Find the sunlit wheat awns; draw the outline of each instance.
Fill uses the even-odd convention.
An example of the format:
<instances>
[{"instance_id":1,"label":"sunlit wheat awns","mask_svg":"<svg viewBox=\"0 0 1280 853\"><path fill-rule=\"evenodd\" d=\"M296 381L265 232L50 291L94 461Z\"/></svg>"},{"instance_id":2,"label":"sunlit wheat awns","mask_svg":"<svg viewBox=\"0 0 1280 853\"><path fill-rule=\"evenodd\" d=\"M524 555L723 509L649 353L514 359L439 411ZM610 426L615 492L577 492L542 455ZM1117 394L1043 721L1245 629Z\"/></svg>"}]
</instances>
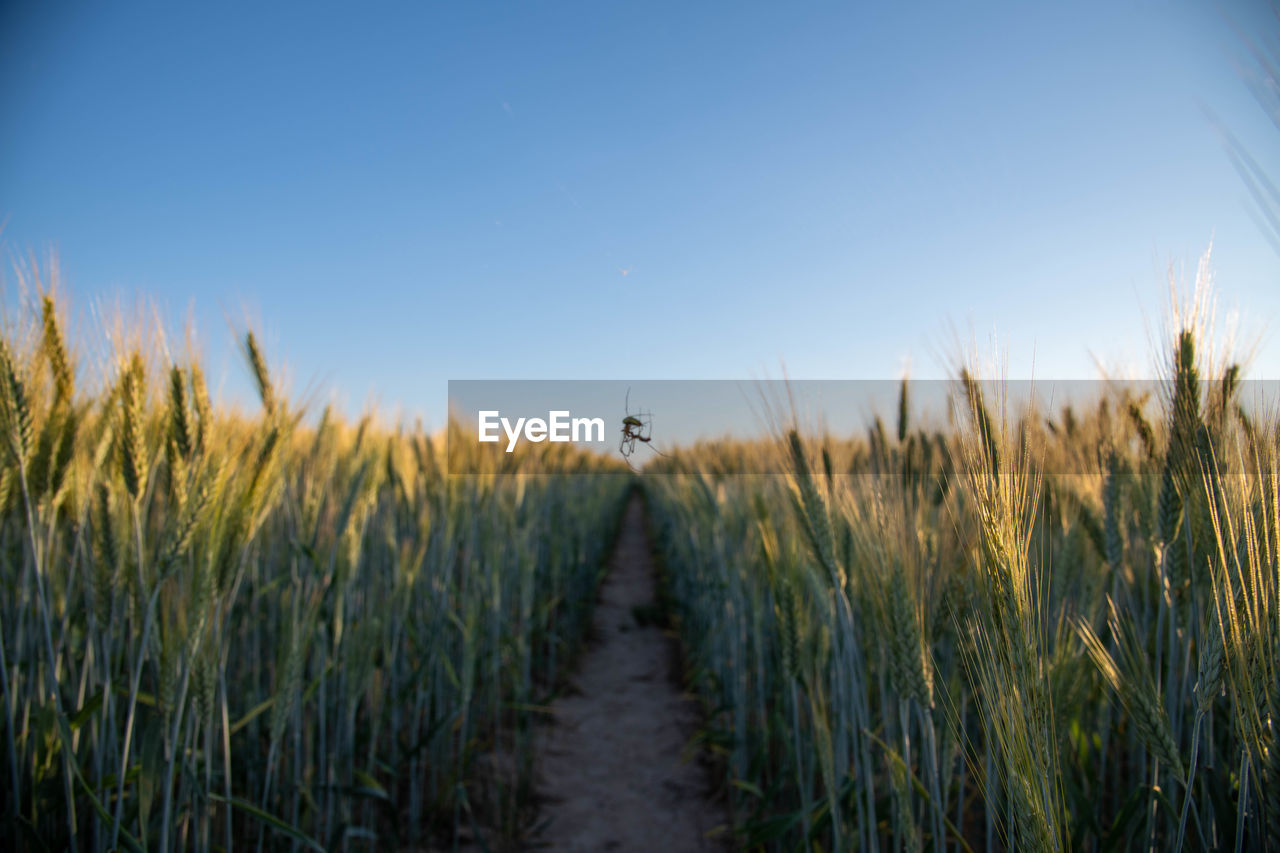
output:
<instances>
[{"instance_id":1,"label":"sunlit wheat awns","mask_svg":"<svg viewBox=\"0 0 1280 853\"><path fill-rule=\"evenodd\" d=\"M656 461L642 477L674 630L685 644L687 680L706 712L696 743L707 747L743 850L1258 849L1280 848L1280 447L1274 414L1252 403L1236 362L1215 351L1198 322L1175 323L1159 358L1166 371L1158 391L1109 387L1051 413L1011 405L1004 385L963 369L951 391L960 416L949 431L928 430L912 410L912 385L899 387L896 430L877 420L862 436L815 435L790 422L768 441L707 443ZM53 300L40 300L0 343L0 677L4 707L0 807L19 848L84 849L439 849L470 838L517 843L530 823L530 725L585 629L609 537L633 477L616 463L546 445L509 454L444 437L294 409L252 335L244 336L245 372L260 397L246 416L213 406L199 361L172 362L138 339L116 352L101 388L82 382L83 359Z\"/></svg>"},{"instance_id":2,"label":"sunlit wheat awns","mask_svg":"<svg viewBox=\"0 0 1280 853\"><path fill-rule=\"evenodd\" d=\"M690 654L689 678L708 712L703 739L715 745L738 844L744 849L1046 849L1253 850L1279 846L1276 726L1280 603L1280 453L1274 416L1245 398L1238 363L1215 350L1199 320L1175 325L1158 359L1166 373L1156 390L1099 384L1096 400L1075 400L1053 415L1009 403L1005 383L984 380L970 367L960 372L952 394L960 415L949 433L913 432L909 388L900 393L897 431L873 421L865 436L831 437L780 424L773 441L706 444L655 464L643 480L664 560L676 625Z\"/></svg>"},{"instance_id":3,"label":"sunlit wheat awns","mask_svg":"<svg viewBox=\"0 0 1280 853\"><path fill-rule=\"evenodd\" d=\"M245 335L246 369L263 403L260 416L235 415L212 405L200 363L165 363L142 337L116 354L104 387L76 386L77 347L50 297L0 335L0 667L4 714L0 756L0 819L18 849L124 850L340 848L373 843L378 848L442 847L479 823L497 839L519 837L529 821L530 722L584 632L602 561L632 476L601 457L571 452L536 458L524 451L496 460L472 451L446 476L438 459L440 438L365 421L350 425L330 411L314 422L284 400L254 335Z\"/></svg>"}]
</instances>

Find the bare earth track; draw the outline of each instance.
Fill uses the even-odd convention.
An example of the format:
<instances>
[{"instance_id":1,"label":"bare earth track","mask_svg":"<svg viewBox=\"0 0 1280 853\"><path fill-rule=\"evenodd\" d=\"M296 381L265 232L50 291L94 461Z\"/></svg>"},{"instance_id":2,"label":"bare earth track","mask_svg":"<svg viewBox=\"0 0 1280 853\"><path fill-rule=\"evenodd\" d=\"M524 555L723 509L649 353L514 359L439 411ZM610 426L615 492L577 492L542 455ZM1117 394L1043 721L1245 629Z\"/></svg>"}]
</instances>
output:
<instances>
[{"instance_id":1,"label":"bare earth track","mask_svg":"<svg viewBox=\"0 0 1280 853\"><path fill-rule=\"evenodd\" d=\"M696 724L696 706L673 679L674 641L658 627L638 624L634 610L654 604L654 567L648 547L641 501L633 497L626 510L618 540L594 615L593 635L568 694L552 704L552 723L539 734L538 786L544 829L531 841L540 848L561 851L661 851L667 853L725 850L721 842L705 836L725 823L723 811L708 801L706 775L696 760L685 760L685 747Z\"/></svg>"}]
</instances>

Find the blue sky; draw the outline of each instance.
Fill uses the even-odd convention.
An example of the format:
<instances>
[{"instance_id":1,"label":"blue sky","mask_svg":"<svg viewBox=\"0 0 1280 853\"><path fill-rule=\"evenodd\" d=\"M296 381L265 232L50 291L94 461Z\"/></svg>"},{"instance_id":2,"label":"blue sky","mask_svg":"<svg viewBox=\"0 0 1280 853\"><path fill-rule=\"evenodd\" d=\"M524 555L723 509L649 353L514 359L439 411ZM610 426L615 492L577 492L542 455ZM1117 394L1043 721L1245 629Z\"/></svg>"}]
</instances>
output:
<instances>
[{"instance_id":1,"label":"blue sky","mask_svg":"<svg viewBox=\"0 0 1280 853\"><path fill-rule=\"evenodd\" d=\"M1280 174L1276 132L1232 64L1244 54L1237 31L1268 19L1265 8L1145 1L1070 4L836 3L486 3L310 5L63 4L57 10L9 5L0 20L0 210L6 254L56 250L82 335L90 333L96 299L145 295L178 327L191 310L211 367L233 399L249 386L226 323L253 319L275 364L286 364L293 389L358 411L371 400L439 421L448 378L746 378L787 373L796 378L894 378L909 358L915 376L940 376L956 330L985 341L993 331L1018 376L1094 377L1093 356L1115 366L1149 366L1147 327L1159 327L1170 262L1191 274L1212 237L1222 307L1243 309L1246 332L1262 336L1253 376L1280 378L1280 264L1202 107L1216 112L1274 174Z\"/></svg>"}]
</instances>

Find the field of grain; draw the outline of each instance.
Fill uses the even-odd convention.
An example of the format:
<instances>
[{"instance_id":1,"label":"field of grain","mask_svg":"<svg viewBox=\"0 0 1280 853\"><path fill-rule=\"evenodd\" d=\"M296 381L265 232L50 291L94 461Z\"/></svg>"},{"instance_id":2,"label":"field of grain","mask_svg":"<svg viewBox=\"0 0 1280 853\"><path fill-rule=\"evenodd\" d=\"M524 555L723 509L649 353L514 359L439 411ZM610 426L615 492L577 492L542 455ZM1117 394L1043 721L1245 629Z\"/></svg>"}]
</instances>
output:
<instances>
[{"instance_id":1,"label":"field of grain","mask_svg":"<svg viewBox=\"0 0 1280 853\"><path fill-rule=\"evenodd\" d=\"M36 850L531 849L558 808L535 795L540 720L586 720L611 698L592 691L555 704L582 647L624 507L638 489L649 521L645 540L634 503L627 549L651 548L659 566L656 603L631 606L637 626L658 625L682 648L677 674L702 711L685 747L705 767L706 793L680 783L727 816L693 841L746 850L1254 850L1280 847L1280 450L1275 416L1250 404L1239 365L1210 347L1199 302L1172 313L1162 382L1142 390L1103 383L1092 407L1046 411L1012 403L970 363L957 367L951 428L913 427L910 381L902 381L895 425L876 419L865 436L817 435L784 411L773 439L671 448L636 476L619 459L548 444L483 454L454 424L453 470L442 469L443 436L297 409L280 392L253 333L241 345L260 398L253 416L215 410L199 362L170 360L153 340L116 348L106 382L88 385L52 292L40 291L0 338L0 681L3 685L0 804L17 847ZM647 751L618 712L608 748ZM593 756L592 747L553 734L561 754ZM612 604L618 631L630 630L624 606ZM550 760L561 784L574 768ZM626 814L596 822L616 832Z\"/></svg>"},{"instance_id":2,"label":"field of grain","mask_svg":"<svg viewBox=\"0 0 1280 853\"><path fill-rule=\"evenodd\" d=\"M326 411L311 425L277 393L265 358L251 333L242 342L262 408L251 418L212 409L199 363L170 363L142 348L120 350L108 385L82 390L53 297L45 294L0 340L0 417L4 458L0 474L0 676L4 688L3 811L20 850L383 849L449 843L478 826L515 833L522 824L530 755L530 718L582 637L605 554L631 482L620 463L566 451L529 476L525 457L475 457L466 477L441 473L443 437L344 421Z\"/></svg>"},{"instance_id":3,"label":"field of grain","mask_svg":"<svg viewBox=\"0 0 1280 853\"><path fill-rule=\"evenodd\" d=\"M661 461L645 474L676 620L691 656L691 678L707 708L706 740L722 758L724 783L742 848L788 850L1256 850L1280 848L1280 755L1275 718L1280 706L1280 501L1276 420L1242 405L1240 367L1204 350L1203 316L1190 309L1174 315L1164 380L1144 394L1105 384L1090 411L1011 409L999 383L983 383L962 366L955 384L956 428L948 433L912 429L909 382L903 381L896 430L877 419L865 438L809 435L788 427L775 443L712 446ZM735 472L763 470L771 456L787 477L735 476Z\"/></svg>"}]
</instances>

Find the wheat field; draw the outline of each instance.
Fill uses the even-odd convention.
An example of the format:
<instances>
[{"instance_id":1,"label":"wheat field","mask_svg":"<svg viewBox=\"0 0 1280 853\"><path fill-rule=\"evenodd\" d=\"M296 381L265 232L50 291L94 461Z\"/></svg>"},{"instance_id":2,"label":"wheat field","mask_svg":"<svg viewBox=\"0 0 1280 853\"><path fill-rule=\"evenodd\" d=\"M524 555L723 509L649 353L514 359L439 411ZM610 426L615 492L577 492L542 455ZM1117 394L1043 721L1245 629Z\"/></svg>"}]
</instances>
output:
<instances>
[{"instance_id":1,"label":"wheat field","mask_svg":"<svg viewBox=\"0 0 1280 853\"><path fill-rule=\"evenodd\" d=\"M1173 318L1164 380L1142 393L1105 383L1089 411L1014 409L997 382L981 382L967 365L957 369L954 430L932 432L911 426L910 383L902 381L896 432L877 419L865 439L806 434L790 426L771 442L706 447L661 461L646 481L666 565L671 607L691 657L691 676L707 708L706 738L718 754L740 845L746 850L1280 850L1280 757L1275 718L1280 706L1280 501L1276 420L1242 405L1240 367L1203 350L1204 318L1187 309ZM786 477L733 476L764 469L772 457Z\"/></svg>"},{"instance_id":2,"label":"wheat field","mask_svg":"<svg viewBox=\"0 0 1280 853\"><path fill-rule=\"evenodd\" d=\"M256 415L238 416L213 409L199 363L165 363L141 345L115 353L114 373L103 388L81 389L53 294L43 293L0 339L0 427L4 440L0 487L0 678L4 685L3 802L20 848L106 850L314 849L446 843L474 825L515 826L525 809L530 716L580 641L607 546L631 481L620 463L572 451L539 460L533 477L527 455L469 459L466 476L447 477L441 470L444 436L346 422L326 410L312 425L279 394L255 336L246 333L242 347L261 399Z\"/></svg>"},{"instance_id":3,"label":"wheat field","mask_svg":"<svg viewBox=\"0 0 1280 853\"><path fill-rule=\"evenodd\" d=\"M581 645L623 507L638 487L661 568L659 618L682 644L685 684L703 708L696 738L729 816L722 839L741 850L1254 850L1280 847L1280 531L1280 450L1275 415L1247 404L1239 365L1209 347L1202 315L1174 311L1161 382L1143 391L1105 383L1092 406L1048 412L1012 402L970 362L957 368L951 427L913 427L910 381L902 380L895 430L878 418L865 436L825 436L784 417L773 438L672 448L637 477L617 458L549 445L505 455L457 437L462 468L443 468L445 436L295 408L279 390L255 335L245 332L241 350L259 396L253 415L213 407L199 361L170 361L152 341L116 347L101 385L87 384L53 291L40 289L0 337L0 671L4 708L2 807L20 849L146 850L519 848L539 808L531 794L534 725Z\"/></svg>"}]
</instances>

